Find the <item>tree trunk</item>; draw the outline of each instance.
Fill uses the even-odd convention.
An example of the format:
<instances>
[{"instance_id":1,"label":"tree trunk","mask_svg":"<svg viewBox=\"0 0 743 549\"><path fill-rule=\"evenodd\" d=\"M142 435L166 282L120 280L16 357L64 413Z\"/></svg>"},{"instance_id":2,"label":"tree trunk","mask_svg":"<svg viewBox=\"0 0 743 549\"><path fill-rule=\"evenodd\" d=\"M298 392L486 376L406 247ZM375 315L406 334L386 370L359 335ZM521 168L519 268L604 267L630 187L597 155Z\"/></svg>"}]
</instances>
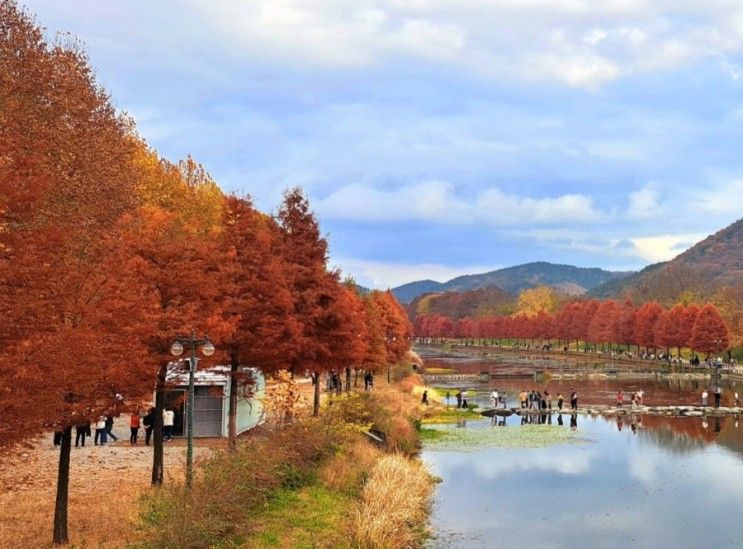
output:
<instances>
[{"instance_id":1,"label":"tree trunk","mask_svg":"<svg viewBox=\"0 0 743 549\"><path fill-rule=\"evenodd\" d=\"M63 430L60 449L55 509L53 527L53 544L66 544L69 542L68 531L68 508L69 480L71 445L71 439L72 427L68 426Z\"/></svg>"},{"instance_id":2,"label":"tree trunk","mask_svg":"<svg viewBox=\"0 0 743 549\"><path fill-rule=\"evenodd\" d=\"M346 371L346 392L348 393L350 392L351 384L351 368L347 366Z\"/></svg>"},{"instance_id":3,"label":"tree trunk","mask_svg":"<svg viewBox=\"0 0 743 549\"><path fill-rule=\"evenodd\" d=\"M357 368L358 369L354 369L354 389L357 388L358 384L359 374L359 369Z\"/></svg>"},{"instance_id":4,"label":"tree trunk","mask_svg":"<svg viewBox=\"0 0 743 549\"><path fill-rule=\"evenodd\" d=\"M165 390L167 367L166 363L159 368L157 377L153 437L153 460L151 480L152 486L161 486L163 482L164 472L163 447L163 413L165 405Z\"/></svg>"},{"instance_id":5,"label":"tree trunk","mask_svg":"<svg viewBox=\"0 0 743 549\"><path fill-rule=\"evenodd\" d=\"M314 388L313 411L313 416L319 416L320 394L320 373L315 371L316 382Z\"/></svg>"},{"instance_id":6,"label":"tree trunk","mask_svg":"<svg viewBox=\"0 0 743 549\"><path fill-rule=\"evenodd\" d=\"M230 451L233 452L237 450L237 426L236 422L237 418L238 393L238 382L237 378L238 368L238 356L236 352L230 354L230 386L228 428L228 437L229 441L228 446Z\"/></svg>"}]
</instances>

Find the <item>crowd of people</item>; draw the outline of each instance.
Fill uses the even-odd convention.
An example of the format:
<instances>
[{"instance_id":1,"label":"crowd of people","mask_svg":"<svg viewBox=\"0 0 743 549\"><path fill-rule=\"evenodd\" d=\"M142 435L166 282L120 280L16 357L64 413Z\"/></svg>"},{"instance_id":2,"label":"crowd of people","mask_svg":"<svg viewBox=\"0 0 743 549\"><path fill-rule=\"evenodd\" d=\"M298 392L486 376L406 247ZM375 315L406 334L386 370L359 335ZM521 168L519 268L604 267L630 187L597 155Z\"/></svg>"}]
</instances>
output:
<instances>
[{"instance_id":1,"label":"crowd of people","mask_svg":"<svg viewBox=\"0 0 743 549\"><path fill-rule=\"evenodd\" d=\"M85 447L87 437L93 438L95 446L104 446L111 440L116 443L120 437L113 432L114 422L114 415L107 415L99 418L94 425L94 434L90 422L81 423L75 426L75 447ZM139 432L143 427L145 436L145 445L150 445L153 434L155 422L155 410L153 406L145 415L138 412L131 414L129 420L130 434L129 441L131 445L137 445L139 440ZM163 412L163 440L167 441L172 440L175 421L175 410L171 407L166 407ZM58 447L61 443L62 433L58 431L54 433L53 444Z\"/></svg>"}]
</instances>

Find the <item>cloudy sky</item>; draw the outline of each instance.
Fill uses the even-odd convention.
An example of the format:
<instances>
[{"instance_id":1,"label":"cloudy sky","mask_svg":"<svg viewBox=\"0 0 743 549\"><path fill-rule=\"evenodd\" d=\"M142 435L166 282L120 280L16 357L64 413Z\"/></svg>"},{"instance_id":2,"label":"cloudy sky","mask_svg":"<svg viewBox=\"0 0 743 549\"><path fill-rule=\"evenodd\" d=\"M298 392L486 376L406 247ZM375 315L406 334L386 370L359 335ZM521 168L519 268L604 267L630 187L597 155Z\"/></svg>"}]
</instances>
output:
<instances>
[{"instance_id":1,"label":"cloudy sky","mask_svg":"<svg viewBox=\"0 0 743 549\"><path fill-rule=\"evenodd\" d=\"M118 107L135 116L141 135L172 161L190 153L205 166L225 190L252 194L261 210L275 211L285 188L300 184L307 192L331 244L331 262L367 285L381 287L423 278L443 279L538 260L625 270L665 260L743 215L743 2L735 0L221 0L208 1L30 0L23 2L52 36L68 30L85 42L93 66Z\"/></svg>"}]
</instances>

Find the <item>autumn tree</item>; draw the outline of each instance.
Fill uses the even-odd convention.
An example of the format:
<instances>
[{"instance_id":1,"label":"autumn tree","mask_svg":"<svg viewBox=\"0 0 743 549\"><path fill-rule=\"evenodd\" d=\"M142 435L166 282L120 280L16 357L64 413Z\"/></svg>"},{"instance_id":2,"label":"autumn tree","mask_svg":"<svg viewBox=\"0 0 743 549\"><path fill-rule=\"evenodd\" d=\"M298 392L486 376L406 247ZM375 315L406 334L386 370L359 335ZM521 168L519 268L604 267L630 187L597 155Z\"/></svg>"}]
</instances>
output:
<instances>
[{"instance_id":1,"label":"autumn tree","mask_svg":"<svg viewBox=\"0 0 743 549\"><path fill-rule=\"evenodd\" d=\"M634 337L638 346L643 346L647 349L655 346L655 326L663 310L661 306L655 302L646 302L638 309L635 319L635 326Z\"/></svg>"},{"instance_id":2,"label":"autumn tree","mask_svg":"<svg viewBox=\"0 0 743 549\"><path fill-rule=\"evenodd\" d=\"M320 374L328 370L329 347L324 331L328 309L333 302L334 291L339 282L337 275L330 277L327 270L327 242L321 236L318 222L310 209L308 200L298 187L286 192L277 217L282 237L280 251L284 260L293 302L293 314L298 324L298 331L292 341L293 345L287 354L291 372L302 371L312 372L315 389L313 415L319 414Z\"/></svg>"},{"instance_id":3,"label":"autumn tree","mask_svg":"<svg viewBox=\"0 0 743 549\"><path fill-rule=\"evenodd\" d=\"M588 325L588 340L597 343L601 343L605 345L617 340L618 325L621 313L619 305L613 300L609 299L601 302Z\"/></svg>"},{"instance_id":4,"label":"autumn tree","mask_svg":"<svg viewBox=\"0 0 743 549\"><path fill-rule=\"evenodd\" d=\"M559 299L554 289L548 286L538 286L536 287L522 290L519 295L518 300L518 312L530 316L535 315L541 311L552 313L557 310Z\"/></svg>"},{"instance_id":5,"label":"autumn tree","mask_svg":"<svg viewBox=\"0 0 743 549\"><path fill-rule=\"evenodd\" d=\"M697 317L692 331L691 346L696 350L704 352L708 354L713 353L719 353L727 349L730 343L730 337L729 330L724 320L713 304L707 303L700 311Z\"/></svg>"},{"instance_id":6,"label":"autumn tree","mask_svg":"<svg viewBox=\"0 0 743 549\"><path fill-rule=\"evenodd\" d=\"M141 314L151 297L147 289L129 276L132 257L119 238L120 219L137 208L136 173L133 162L135 137L128 120L117 116L106 94L97 85L85 55L74 43L66 47L44 43L41 30L11 1L0 2L0 234L0 288L4 321L0 330L0 398L3 410L2 443L15 442L15 432L27 437L50 427L63 432L59 463L53 537L54 543L66 543L71 427L134 402L147 390L141 368L143 350L134 335L147 326ZM15 404L5 405L8 400L25 404L21 410Z\"/></svg>"},{"instance_id":7,"label":"autumn tree","mask_svg":"<svg viewBox=\"0 0 743 549\"><path fill-rule=\"evenodd\" d=\"M255 210L249 200L230 195L223 201L223 228L219 236L222 277L222 284L217 299L226 337L222 341L222 346L230 359L229 444L231 449L236 448L238 392L240 387L248 387L251 381L241 369L245 366L259 367L266 375L284 368L288 365L286 358L291 350L290 346L299 329L293 314L292 294L282 256L278 253L281 235L274 219Z\"/></svg>"}]
</instances>

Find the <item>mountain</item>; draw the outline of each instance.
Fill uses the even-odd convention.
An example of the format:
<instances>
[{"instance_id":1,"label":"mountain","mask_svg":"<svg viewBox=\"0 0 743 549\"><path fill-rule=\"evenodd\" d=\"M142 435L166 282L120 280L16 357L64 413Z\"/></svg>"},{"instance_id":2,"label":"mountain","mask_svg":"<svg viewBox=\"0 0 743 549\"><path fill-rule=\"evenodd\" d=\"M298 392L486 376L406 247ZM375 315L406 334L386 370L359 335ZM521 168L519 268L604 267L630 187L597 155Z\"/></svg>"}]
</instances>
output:
<instances>
[{"instance_id":1,"label":"mountain","mask_svg":"<svg viewBox=\"0 0 743 549\"><path fill-rule=\"evenodd\" d=\"M695 245L670 261L649 266L641 271L622 280L610 282L592 289L591 294L597 297L629 297L638 301L655 300L668 305L678 301L701 300L710 299L724 288L743 291L743 218L742 218Z\"/></svg>"},{"instance_id":2,"label":"mountain","mask_svg":"<svg viewBox=\"0 0 743 549\"><path fill-rule=\"evenodd\" d=\"M392 290L397 299L402 303L408 303L418 296L429 293L440 291L445 284L431 280L422 280L404 284L395 288Z\"/></svg>"},{"instance_id":3,"label":"mountain","mask_svg":"<svg viewBox=\"0 0 743 549\"><path fill-rule=\"evenodd\" d=\"M607 282L623 278L634 273L608 271L597 268L581 268L569 265L561 265L544 262L535 262L497 270L485 273L457 277L444 283L427 280L409 283L391 290L401 302L408 303L415 298L426 293L455 291L460 292L482 288L497 287L504 291L515 295L522 290L540 285L547 285L572 295L578 295Z\"/></svg>"}]
</instances>

